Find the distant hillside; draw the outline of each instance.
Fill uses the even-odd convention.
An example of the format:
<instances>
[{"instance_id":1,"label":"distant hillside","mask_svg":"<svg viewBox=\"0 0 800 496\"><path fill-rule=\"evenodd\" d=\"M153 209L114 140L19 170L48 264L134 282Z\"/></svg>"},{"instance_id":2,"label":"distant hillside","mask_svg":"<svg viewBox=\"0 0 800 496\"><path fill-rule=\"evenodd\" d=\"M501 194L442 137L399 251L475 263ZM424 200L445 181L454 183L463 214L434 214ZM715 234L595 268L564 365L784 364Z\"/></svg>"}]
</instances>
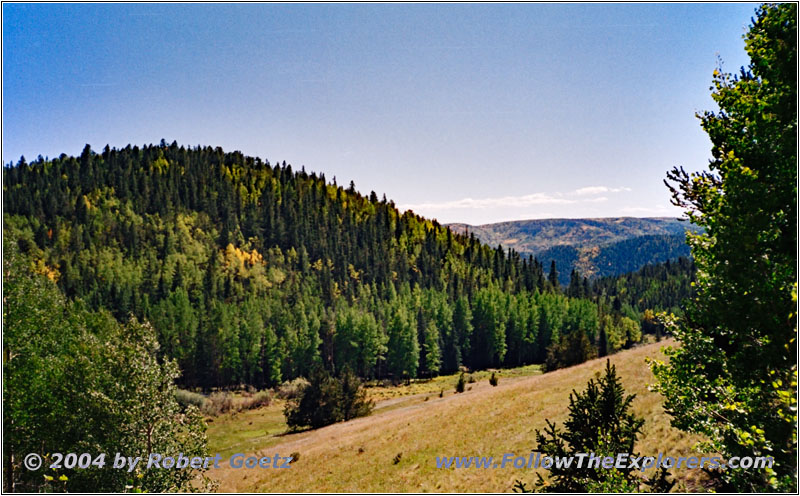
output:
<instances>
[{"instance_id":1,"label":"distant hillside","mask_svg":"<svg viewBox=\"0 0 800 496\"><path fill-rule=\"evenodd\" d=\"M476 226L464 224L449 224L450 228L459 233L473 233L482 241L492 246L501 245L506 248L511 248L524 255L534 255L548 267L551 260L555 260L561 284L568 284L570 271L575 267L582 275L591 277L614 275L636 270L649 263L657 263L689 255L690 251L685 242L685 231L692 225L674 218L624 218L571 219L551 219L516 221Z\"/></svg>"}]
</instances>

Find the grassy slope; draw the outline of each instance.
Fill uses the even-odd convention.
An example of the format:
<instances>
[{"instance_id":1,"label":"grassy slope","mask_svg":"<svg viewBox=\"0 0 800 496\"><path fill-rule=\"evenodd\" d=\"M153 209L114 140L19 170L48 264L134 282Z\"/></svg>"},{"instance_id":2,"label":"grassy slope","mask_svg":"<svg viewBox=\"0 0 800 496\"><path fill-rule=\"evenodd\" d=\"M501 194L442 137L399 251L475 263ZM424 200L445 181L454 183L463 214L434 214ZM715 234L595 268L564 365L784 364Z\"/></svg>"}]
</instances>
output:
<instances>
[{"instance_id":1,"label":"grassy slope","mask_svg":"<svg viewBox=\"0 0 800 496\"><path fill-rule=\"evenodd\" d=\"M435 384L419 394L383 401L371 416L306 432L277 436L284 428L280 426L280 405L216 420L210 432L212 448L224 448L218 440L232 441L231 431L259 429L267 425L273 434L248 442L254 447L240 451L266 456L300 454L289 470L223 468L211 471L210 476L221 481L221 491L286 492L510 492L515 479L534 480L534 472L523 469L436 469L435 456L501 456L507 452L527 454L534 445L534 429L543 427L545 418L561 421L566 417L569 393L574 389L582 390L588 380L604 367L601 359L543 375L528 375L517 373L515 377L501 377L499 387L491 388L484 376L470 391L456 395L451 387L439 398L440 384ZM647 384L653 380L644 358L660 356L660 344L650 344L611 357L628 392L638 395L634 403L636 413L646 419L644 434L636 449L643 454L663 452L672 456L686 456L696 439L670 427L659 396L648 391ZM675 473L689 491L694 489L699 472L682 468ZM392 463L398 453L403 453L399 464ZM226 458L233 451L220 449Z\"/></svg>"}]
</instances>

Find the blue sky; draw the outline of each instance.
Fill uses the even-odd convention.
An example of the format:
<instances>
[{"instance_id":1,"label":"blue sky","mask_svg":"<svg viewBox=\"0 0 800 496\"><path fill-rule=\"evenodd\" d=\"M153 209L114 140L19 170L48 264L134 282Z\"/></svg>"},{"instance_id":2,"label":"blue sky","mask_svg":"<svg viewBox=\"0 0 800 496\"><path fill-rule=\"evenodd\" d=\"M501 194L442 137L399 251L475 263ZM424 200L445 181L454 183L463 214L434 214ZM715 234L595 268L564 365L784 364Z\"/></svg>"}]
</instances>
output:
<instances>
[{"instance_id":1,"label":"blue sky","mask_svg":"<svg viewBox=\"0 0 800 496\"><path fill-rule=\"evenodd\" d=\"M3 4L3 161L78 153L87 142L95 149L176 140L182 145L213 145L322 172L344 185L354 180L358 191L385 194L399 206L445 222L483 223L548 217L678 216L662 183L666 171L678 164L695 171L706 166L711 146L693 114L714 107L708 91L719 54L725 70L733 72L747 62L742 39L757 4L257 4L117 4L7 4Z\"/></svg>"}]
</instances>

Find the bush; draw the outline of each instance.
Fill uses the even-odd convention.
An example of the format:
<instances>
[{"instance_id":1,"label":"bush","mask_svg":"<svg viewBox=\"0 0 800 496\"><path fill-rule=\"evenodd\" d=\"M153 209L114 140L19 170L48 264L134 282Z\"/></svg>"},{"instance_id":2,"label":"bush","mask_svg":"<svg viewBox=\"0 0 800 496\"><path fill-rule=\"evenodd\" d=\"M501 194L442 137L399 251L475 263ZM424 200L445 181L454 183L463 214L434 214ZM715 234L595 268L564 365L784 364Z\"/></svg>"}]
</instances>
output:
<instances>
[{"instance_id":1,"label":"bush","mask_svg":"<svg viewBox=\"0 0 800 496\"><path fill-rule=\"evenodd\" d=\"M465 390L465 383L466 385L465 376L463 372L459 375L459 379L456 386L456 393L463 393Z\"/></svg>"},{"instance_id":2,"label":"bush","mask_svg":"<svg viewBox=\"0 0 800 496\"><path fill-rule=\"evenodd\" d=\"M234 406L232 395L227 392L213 392L204 403L201 410L203 413L209 416L218 416L232 410Z\"/></svg>"},{"instance_id":3,"label":"bush","mask_svg":"<svg viewBox=\"0 0 800 496\"><path fill-rule=\"evenodd\" d=\"M334 377L318 366L310 375L308 383L300 392L298 397L287 402L284 412L288 426L293 430L307 426L317 428L341 421L367 415L372 411L374 403L366 399L366 393L357 377L349 370L344 372L340 378Z\"/></svg>"},{"instance_id":4,"label":"bush","mask_svg":"<svg viewBox=\"0 0 800 496\"><path fill-rule=\"evenodd\" d=\"M271 394L267 391L262 391L254 394L249 397L247 397L240 402L237 407L238 411L254 409L270 405L272 399Z\"/></svg>"},{"instance_id":5,"label":"bush","mask_svg":"<svg viewBox=\"0 0 800 496\"><path fill-rule=\"evenodd\" d=\"M498 379L496 375L497 374L493 372L489 380L489 383L493 386L497 386L498 384Z\"/></svg>"},{"instance_id":6,"label":"bush","mask_svg":"<svg viewBox=\"0 0 800 496\"><path fill-rule=\"evenodd\" d=\"M301 377L299 377L289 381L284 382L277 390L276 394L279 399L289 400L298 398L305 387L309 385L309 381Z\"/></svg>"},{"instance_id":7,"label":"bush","mask_svg":"<svg viewBox=\"0 0 800 496\"><path fill-rule=\"evenodd\" d=\"M123 453L128 456L146 457L151 453L182 453L188 457L208 455L204 421L194 406L181 407L174 382L180 373L174 361L161 358L155 330L147 324L132 319L122 325L106 312L93 312L80 302L68 302L51 280L30 271L30 263L4 242L3 279L3 345L5 354L3 365L3 447L4 463L3 492L42 492L46 491L120 493L128 491L163 492L209 491L208 479L195 469L143 470L132 482L127 471L95 467L51 470L46 465L37 471L25 470L22 461L27 453Z\"/></svg>"},{"instance_id":8,"label":"bush","mask_svg":"<svg viewBox=\"0 0 800 496\"><path fill-rule=\"evenodd\" d=\"M190 404L198 408L198 409L202 409L204 402L205 404L206 398L201 394L195 393L187 390L177 389L175 395L176 400L181 407L185 410Z\"/></svg>"}]
</instances>

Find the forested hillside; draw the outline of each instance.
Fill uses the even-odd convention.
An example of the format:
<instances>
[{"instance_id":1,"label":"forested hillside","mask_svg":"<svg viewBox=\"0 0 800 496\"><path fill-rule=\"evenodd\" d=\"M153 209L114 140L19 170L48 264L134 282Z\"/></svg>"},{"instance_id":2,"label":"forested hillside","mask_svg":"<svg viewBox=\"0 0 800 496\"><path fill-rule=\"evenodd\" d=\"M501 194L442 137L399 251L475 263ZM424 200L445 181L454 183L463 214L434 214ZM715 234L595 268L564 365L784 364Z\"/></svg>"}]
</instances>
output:
<instances>
[{"instance_id":1,"label":"forested hillside","mask_svg":"<svg viewBox=\"0 0 800 496\"><path fill-rule=\"evenodd\" d=\"M553 259L561 270L560 283L567 284L569 280L567 276L573 268L590 278L617 275L637 270L647 264L653 264L690 256L689 247L686 243L686 229L696 231L697 227L674 218L622 218L576 219L541 219L506 222L476 226L461 224L450 224L451 228L460 233L473 233L481 240L493 246L498 244L516 250L524 256L532 255L547 264Z\"/></svg>"},{"instance_id":2,"label":"forested hillside","mask_svg":"<svg viewBox=\"0 0 800 496\"><path fill-rule=\"evenodd\" d=\"M36 271L55 281L67 297L83 299L91 308L108 310L122 322L132 314L153 324L164 354L179 361L184 386L210 387L249 384L266 387L307 373L318 363L335 373L349 367L363 377L407 378L455 371L460 366L483 368L546 362L554 368L627 347L640 340L645 311L674 307L674 294L627 301L623 312L623 290L596 290L577 273L564 292L558 283L557 266L546 269L535 258L486 244L408 212L401 215L390 200L358 194L352 181L347 189L326 180L325 176L210 147L187 148L161 141L161 145L92 151L88 145L80 156L17 162L4 168L4 235L16 243Z\"/></svg>"},{"instance_id":3,"label":"forested hillside","mask_svg":"<svg viewBox=\"0 0 800 496\"><path fill-rule=\"evenodd\" d=\"M557 266L566 269L561 274L560 282L567 285L566 270L575 269L586 276L592 278L617 275L638 270L648 264L656 264L691 256L685 233L670 235L654 235L640 236L603 245L577 247L573 245L558 245L535 254L534 256L543 261L555 261Z\"/></svg>"}]
</instances>

